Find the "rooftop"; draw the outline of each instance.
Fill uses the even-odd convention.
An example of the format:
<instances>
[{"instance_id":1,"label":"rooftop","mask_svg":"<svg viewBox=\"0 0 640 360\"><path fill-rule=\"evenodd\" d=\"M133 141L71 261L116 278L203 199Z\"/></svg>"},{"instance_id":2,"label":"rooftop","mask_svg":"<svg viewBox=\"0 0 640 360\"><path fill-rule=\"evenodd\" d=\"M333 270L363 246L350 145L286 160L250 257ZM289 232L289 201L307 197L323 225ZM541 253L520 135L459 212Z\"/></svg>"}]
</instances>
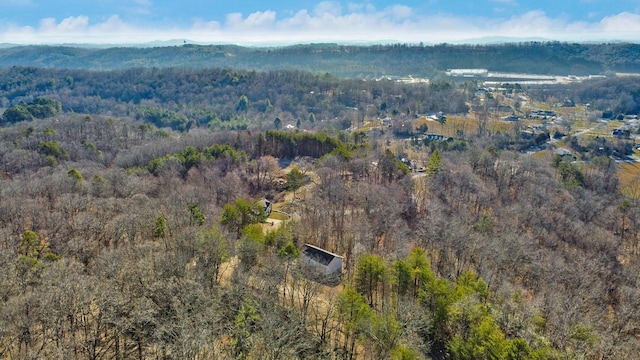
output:
<instances>
[{"instance_id":1,"label":"rooftop","mask_svg":"<svg viewBox=\"0 0 640 360\"><path fill-rule=\"evenodd\" d=\"M342 256L332 253L318 247L309 244L305 244L302 251L304 255L312 259L325 266L329 264L335 258L342 258Z\"/></svg>"}]
</instances>

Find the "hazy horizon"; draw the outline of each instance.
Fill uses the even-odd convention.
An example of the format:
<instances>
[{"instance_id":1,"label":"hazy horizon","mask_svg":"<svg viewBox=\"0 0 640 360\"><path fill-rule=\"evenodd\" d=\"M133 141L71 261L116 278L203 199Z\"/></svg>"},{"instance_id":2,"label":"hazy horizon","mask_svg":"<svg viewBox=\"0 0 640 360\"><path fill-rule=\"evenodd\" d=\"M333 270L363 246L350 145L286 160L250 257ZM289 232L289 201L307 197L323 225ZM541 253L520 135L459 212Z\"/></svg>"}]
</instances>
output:
<instances>
[{"instance_id":1,"label":"hazy horizon","mask_svg":"<svg viewBox=\"0 0 640 360\"><path fill-rule=\"evenodd\" d=\"M207 44L278 45L317 42L366 43L402 42L409 43L467 43L527 39L580 42L607 42L611 41L640 42L640 3L636 0L622 0L614 2L598 0L542 1L520 0L450 1L376 0L357 3L340 1L283 1L266 4L249 0L223 1L188 0L179 3L148 0L99 0L88 2L73 0L6 0L0 4L0 42L19 45L56 44L136 44L177 40Z\"/></svg>"}]
</instances>

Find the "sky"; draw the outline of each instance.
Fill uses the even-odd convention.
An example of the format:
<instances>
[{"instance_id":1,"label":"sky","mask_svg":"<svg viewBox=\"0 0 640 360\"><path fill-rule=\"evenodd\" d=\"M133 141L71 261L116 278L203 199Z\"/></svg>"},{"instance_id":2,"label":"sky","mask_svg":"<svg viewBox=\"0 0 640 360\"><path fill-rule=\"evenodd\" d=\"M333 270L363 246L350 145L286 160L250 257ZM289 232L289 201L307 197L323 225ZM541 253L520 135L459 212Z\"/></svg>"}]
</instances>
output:
<instances>
[{"instance_id":1,"label":"sky","mask_svg":"<svg viewBox=\"0 0 640 360\"><path fill-rule=\"evenodd\" d=\"M242 0L0 0L0 43L24 44L135 44L158 41L178 40L196 43L254 45L279 45L318 42L359 43L474 43L500 41L550 40L580 42L626 41L640 44L640 0L367 0L344 1L282 0L276 1Z\"/></svg>"}]
</instances>

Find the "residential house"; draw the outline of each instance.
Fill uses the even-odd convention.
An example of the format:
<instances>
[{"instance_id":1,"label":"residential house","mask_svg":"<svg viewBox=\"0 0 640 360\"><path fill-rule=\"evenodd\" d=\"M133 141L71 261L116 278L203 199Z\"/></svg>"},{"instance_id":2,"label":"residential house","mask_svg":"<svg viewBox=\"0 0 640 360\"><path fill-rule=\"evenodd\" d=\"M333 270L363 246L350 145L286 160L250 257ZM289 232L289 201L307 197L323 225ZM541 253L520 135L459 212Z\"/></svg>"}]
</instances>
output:
<instances>
[{"instance_id":1,"label":"residential house","mask_svg":"<svg viewBox=\"0 0 640 360\"><path fill-rule=\"evenodd\" d=\"M272 202L266 199L261 199L258 203L263 210L266 217L269 217L272 211Z\"/></svg>"},{"instance_id":2,"label":"residential house","mask_svg":"<svg viewBox=\"0 0 640 360\"><path fill-rule=\"evenodd\" d=\"M305 244L302 248L302 258L303 262L316 268L324 275L330 276L333 275L340 275L342 272L344 258L341 256L330 252L310 244Z\"/></svg>"}]
</instances>

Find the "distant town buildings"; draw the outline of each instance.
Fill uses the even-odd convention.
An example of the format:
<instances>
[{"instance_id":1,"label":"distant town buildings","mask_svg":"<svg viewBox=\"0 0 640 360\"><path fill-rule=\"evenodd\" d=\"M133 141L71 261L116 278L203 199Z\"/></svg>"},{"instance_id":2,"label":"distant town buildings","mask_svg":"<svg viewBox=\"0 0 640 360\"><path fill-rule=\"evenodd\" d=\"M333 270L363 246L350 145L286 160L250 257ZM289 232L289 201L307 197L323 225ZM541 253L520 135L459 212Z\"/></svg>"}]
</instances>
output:
<instances>
[{"instance_id":1,"label":"distant town buildings","mask_svg":"<svg viewBox=\"0 0 640 360\"><path fill-rule=\"evenodd\" d=\"M487 77L489 73L488 69L449 69L445 72L447 76L460 77Z\"/></svg>"}]
</instances>

